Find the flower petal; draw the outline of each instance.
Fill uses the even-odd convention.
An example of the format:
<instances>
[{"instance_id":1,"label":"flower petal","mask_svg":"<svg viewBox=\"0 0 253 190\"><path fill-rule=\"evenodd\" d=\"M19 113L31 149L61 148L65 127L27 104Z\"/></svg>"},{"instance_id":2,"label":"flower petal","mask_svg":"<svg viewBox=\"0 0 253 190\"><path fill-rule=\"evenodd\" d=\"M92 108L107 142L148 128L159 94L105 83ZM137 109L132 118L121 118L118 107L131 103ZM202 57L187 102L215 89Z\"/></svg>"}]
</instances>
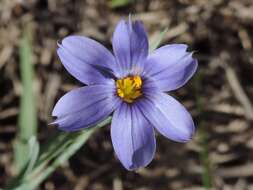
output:
<instances>
[{"instance_id":1,"label":"flower petal","mask_svg":"<svg viewBox=\"0 0 253 190\"><path fill-rule=\"evenodd\" d=\"M130 105L123 102L120 107L116 110L113 116L111 128L111 133L112 143L117 156L126 169L130 170L134 170L140 167L144 167L150 163L153 158L155 152L155 148L156 144L155 139L153 127L151 125L142 114L138 108L134 105Z\"/></svg>"},{"instance_id":2,"label":"flower petal","mask_svg":"<svg viewBox=\"0 0 253 190\"><path fill-rule=\"evenodd\" d=\"M52 123L58 125L60 129L67 131L75 131L84 128L92 126L102 121L108 117L112 112L119 102L118 98L113 95L115 90L113 86L105 85L94 85L92 86L88 86L72 90L66 94L58 101L53 110L52 115L58 118Z\"/></svg>"},{"instance_id":3,"label":"flower petal","mask_svg":"<svg viewBox=\"0 0 253 190\"><path fill-rule=\"evenodd\" d=\"M185 142L189 141L192 137L195 131L194 123L191 116L187 110L176 100L170 96L164 93L160 93L155 95L153 94L139 102L139 108L150 122L161 134L170 139L177 142Z\"/></svg>"},{"instance_id":4,"label":"flower petal","mask_svg":"<svg viewBox=\"0 0 253 190\"><path fill-rule=\"evenodd\" d=\"M71 36L63 39L62 44L59 44L59 47L57 51L61 61L66 69L67 69L69 73L82 82L89 85L92 84L102 84L106 83L106 79L111 77L114 72L111 68L116 68L115 65L116 65L115 60L112 54L103 46L97 42L91 39L85 37L75 36Z\"/></svg>"},{"instance_id":5,"label":"flower petal","mask_svg":"<svg viewBox=\"0 0 253 190\"><path fill-rule=\"evenodd\" d=\"M183 44L176 44L174 45L167 45L157 49L154 53L150 55L145 63L145 66L143 74L148 77L150 77L156 82L158 87L163 91L170 91L179 88L185 84L192 76L195 72L198 64L196 59L192 59L192 53L186 52L187 46Z\"/></svg>"},{"instance_id":6,"label":"flower petal","mask_svg":"<svg viewBox=\"0 0 253 190\"><path fill-rule=\"evenodd\" d=\"M130 73L134 74L139 73L142 71L143 67L142 63L146 58L148 54L148 41L147 34L142 23L139 21L132 22L130 18L129 21L121 20L116 27L115 31L114 32L112 41L114 54L115 54L117 63L121 70L121 76L124 76Z\"/></svg>"},{"instance_id":7,"label":"flower petal","mask_svg":"<svg viewBox=\"0 0 253 190\"><path fill-rule=\"evenodd\" d=\"M74 56L78 58L84 62L85 63L91 65L96 67L94 68L102 68L106 69L110 71L114 74L117 74L117 70L116 63L115 59L111 52L98 42L90 38L88 38L84 36L70 36L65 38L64 38L62 42L62 46L67 49Z\"/></svg>"}]
</instances>

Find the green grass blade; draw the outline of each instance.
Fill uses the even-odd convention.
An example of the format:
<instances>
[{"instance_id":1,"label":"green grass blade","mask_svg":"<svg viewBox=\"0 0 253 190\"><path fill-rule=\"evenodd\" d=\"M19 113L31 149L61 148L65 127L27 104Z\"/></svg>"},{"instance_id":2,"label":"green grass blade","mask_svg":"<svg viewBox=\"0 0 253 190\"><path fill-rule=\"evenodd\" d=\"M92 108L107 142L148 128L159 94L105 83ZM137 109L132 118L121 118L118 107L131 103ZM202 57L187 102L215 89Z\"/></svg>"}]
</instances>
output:
<instances>
[{"instance_id":1,"label":"green grass blade","mask_svg":"<svg viewBox=\"0 0 253 190\"><path fill-rule=\"evenodd\" d=\"M21 171L21 170L27 163L29 159L29 141L31 137L36 136L37 130L37 126L36 109L33 91L33 75L32 54L31 31L28 26L24 31L20 43L19 51L20 61L20 71L22 86L22 92L20 100L20 108L18 124L18 131L17 138L14 144L14 148L15 164L17 171Z\"/></svg>"},{"instance_id":2,"label":"green grass blade","mask_svg":"<svg viewBox=\"0 0 253 190\"><path fill-rule=\"evenodd\" d=\"M14 179L10 181L9 185L4 189L11 190L15 189L20 190L31 190L35 189L51 174L62 164L68 160L71 156L77 152L89 138L93 133L101 127L105 126L111 122L111 116L96 126L88 129L86 129L80 132L70 133L66 133L60 132L50 141L46 145L42 146L41 151L37 160L30 172L25 176L23 171L19 176Z\"/></svg>"},{"instance_id":3,"label":"green grass blade","mask_svg":"<svg viewBox=\"0 0 253 190\"><path fill-rule=\"evenodd\" d=\"M202 166L203 170L202 175L202 183L205 189L206 190L210 190L212 187L212 177L211 164L209 159L208 142L208 137L205 129L205 125L203 121L204 114L203 107L204 109L203 99L201 98L201 94L200 89L201 91L202 74L200 69L198 73L197 72L194 79L195 95L197 111L200 119L199 118L198 129L198 139L201 149L199 154L200 162Z\"/></svg>"},{"instance_id":4,"label":"green grass blade","mask_svg":"<svg viewBox=\"0 0 253 190\"><path fill-rule=\"evenodd\" d=\"M125 6L131 3L132 2L134 1L132 0L111 0L110 5L112 8L124 7Z\"/></svg>"},{"instance_id":5,"label":"green grass blade","mask_svg":"<svg viewBox=\"0 0 253 190\"><path fill-rule=\"evenodd\" d=\"M29 162L27 164L26 170L24 171L24 175L28 175L32 170L34 167L39 155L39 143L34 135L33 137L31 137L28 143L29 145Z\"/></svg>"},{"instance_id":6,"label":"green grass blade","mask_svg":"<svg viewBox=\"0 0 253 190\"><path fill-rule=\"evenodd\" d=\"M164 37L168 30L168 28L166 28L161 32L160 33L156 38L154 38L156 39L151 42L150 41L149 50L150 53L154 51L154 50L158 48L162 41Z\"/></svg>"}]
</instances>

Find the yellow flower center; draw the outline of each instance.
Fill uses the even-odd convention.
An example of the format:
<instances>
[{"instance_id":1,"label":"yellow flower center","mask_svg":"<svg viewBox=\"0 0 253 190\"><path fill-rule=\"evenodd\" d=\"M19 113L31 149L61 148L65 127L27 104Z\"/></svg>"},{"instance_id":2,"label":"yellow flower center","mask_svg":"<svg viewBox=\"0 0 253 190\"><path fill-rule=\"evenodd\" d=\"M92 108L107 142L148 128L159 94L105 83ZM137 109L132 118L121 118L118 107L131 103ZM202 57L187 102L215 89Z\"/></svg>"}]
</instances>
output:
<instances>
[{"instance_id":1,"label":"yellow flower center","mask_svg":"<svg viewBox=\"0 0 253 190\"><path fill-rule=\"evenodd\" d=\"M142 80L140 76L129 76L122 79L118 79L116 82L117 92L118 96L122 98L125 102L131 103L136 99L142 95L141 89L142 85Z\"/></svg>"}]
</instances>

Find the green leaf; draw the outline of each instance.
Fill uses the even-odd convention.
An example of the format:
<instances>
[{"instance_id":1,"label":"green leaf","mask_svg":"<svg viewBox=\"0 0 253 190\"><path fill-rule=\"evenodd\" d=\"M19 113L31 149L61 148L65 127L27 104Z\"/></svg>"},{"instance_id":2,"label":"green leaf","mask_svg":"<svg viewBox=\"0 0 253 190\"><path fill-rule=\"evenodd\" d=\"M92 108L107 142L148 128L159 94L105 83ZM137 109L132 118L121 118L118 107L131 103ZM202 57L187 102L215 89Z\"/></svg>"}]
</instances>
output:
<instances>
[{"instance_id":1,"label":"green leaf","mask_svg":"<svg viewBox=\"0 0 253 190\"><path fill-rule=\"evenodd\" d=\"M20 107L18 123L18 132L16 141L14 143L14 148L15 164L17 171L21 171L24 166L26 165L29 160L29 141L31 137L36 136L37 130L37 122L36 109L33 91L33 76L34 70L33 72L32 57L32 45L31 41L32 35L31 28L28 26L24 29L22 37L20 41L19 53L20 61L20 71L22 86L22 92L20 100Z\"/></svg>"},{"instance_id":2,"label":"green leaf","mask_svg":"<svg viewBox=\"0 0 253 190\"><path fill-rule=\"evenodd\" d=\"M125 6L131 3L132 2L134 1L132 0L111 0L110 5L112 8L124 7Z\"/></svg>"},{"instance_id":3,"label":"green leaf","mask_svg":"<svg viewBox=\"0 0 253 190\"><path fill-rule=\"evenodd\" d=\"M68 133L60 132L41 148L41 152L36 162L33 166L31 170L25 176L23 171L15 178L11 180L9 184L5 189L8 190L31 190L35 189L51 174L62 164L65 162L80 149L93 133L101 127L105 126L111 122L111 116L96 126L79 132Z\"/></svg>"},{"instance_id":4,"label":"green leaf","mask_svg":"<svg viewBox=\"0 0 253 190\"><path fill-rule=\"evenodd\" d=\"M208 137L208 135L205 128L205 123L203 119L205 116L204 108L205 104L202 97L201 92L202 87L201 84L203 80L203 75L202 70L199 70L195 75L193 79L194 90L196 109L199 116L197 137L201 150L199 153L199 157L201 165L203 169L203 171L201 175L202 179L202 183L205 189L206 190L210 190L212 187L212 183L213 179L212 174L212 167L209 156Z\"/></svg>"},{"instance_id":5,"label":"green leaf","mask_svg":"<svg viewBox=\"0 0 253 190\"><path fill-rule=\"evenodd\" d=\"M24 175L28 175L32 170L33 169L36 162L38 158L39 154L39 144L35 136L32 136L29 141L28 143L29 147L29 161L26 169L24 173Z\"/></svg>"},{"instance_id":6,"label":"green leaf","mask_svg":"<svg viewBox=\"0 0 253 190\"><path fill-rule=\"evenodd\" d=\"M164 37L168 30L168 28L166 28L161 32L160 33L156 38L154 38L156 39L151 42L150 43L149 49L150 53L154 51L154 50L158 48L158 47L161 43Z\"/></svg>"}]
</instances>

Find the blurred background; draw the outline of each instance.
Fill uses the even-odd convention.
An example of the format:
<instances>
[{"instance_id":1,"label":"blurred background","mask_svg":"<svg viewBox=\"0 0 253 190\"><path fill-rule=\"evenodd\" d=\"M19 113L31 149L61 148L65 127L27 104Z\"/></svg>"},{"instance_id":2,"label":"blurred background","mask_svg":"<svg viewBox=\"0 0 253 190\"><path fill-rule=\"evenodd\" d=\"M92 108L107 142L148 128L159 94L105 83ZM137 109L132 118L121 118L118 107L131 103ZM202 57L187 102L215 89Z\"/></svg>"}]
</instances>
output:
<instances>
[{"instance_id":1,"label":"blurred background","mask_svg":"<svg viewBox=\"0 0 253 190\"><path fill-rule=\"evenodd\" d=\"M253 54L252 50L253 30L253 0L247 0L96 0L0 0L0 187L4 187L12 177L16 176L22 165L21 161L26 153L24 146L30 146L36 145L31 137L37 136L39 143L43 144L58 131L55 127L47 125L53 120L50 115L55 102L68 91L82 85L69 74L62 66L56 54L57 41L70 34L79 34L91 37L111 49L111 36L118 19L127 18L130 12L134 19L141 19L146 27L151 42L159 38L161 31L168 28L164 33L161 45L169 43L185 43L189 45L189 49L195 51L195 56L199 61L199 68L196 74L187 85L173 93L179 101L183 103L191 113L198 128L197 133L193 140L186 144L175 143L157 135L157 151L154 159L148 167L135 172L129 172L124 169L114 155L108 126L100 129L68 160L53 170L51 174L35 189L48 190L137 190L192 190L212 189L223 190L253 190L253 184L253 73ZM38 149L32 148L34 154Z\"/></svg>"}]
</instances>

